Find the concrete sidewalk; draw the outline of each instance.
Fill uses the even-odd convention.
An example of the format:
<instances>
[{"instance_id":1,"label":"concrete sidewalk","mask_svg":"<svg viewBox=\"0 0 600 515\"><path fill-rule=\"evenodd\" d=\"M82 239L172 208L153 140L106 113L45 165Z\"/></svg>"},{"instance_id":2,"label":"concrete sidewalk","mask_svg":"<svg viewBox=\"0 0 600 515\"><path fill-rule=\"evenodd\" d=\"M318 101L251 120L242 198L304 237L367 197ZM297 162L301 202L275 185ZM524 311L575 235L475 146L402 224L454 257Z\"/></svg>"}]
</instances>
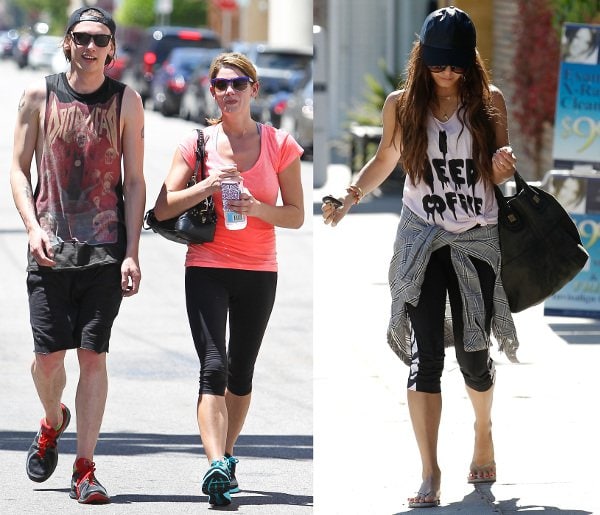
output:
<instances>
[{"instance_id":1,"label":"concrete sidewalk","mask_svg":"<svg viewBox=\"0 0 600 515\"><path fill-rule=\"evenodd\" d=\"M320 198L324 193L341 194L351 178L345 166L329 166L327 185L314 192L315 209L314 238L315 259L314 328L315 511L319 514L394 514L411 512L405 499L415 493L420 483L420 462L408 413L405 387L408 370L387 347L385 336L389 314L388 267L399 214L400 193L367 198L334 229L320 223ZM494 485L473 487L466 482L473 444L473 415L453 353L448 351L443 381L444 403L439 442L439 460L443 471L441 505L433 514L470 514L536 512L579 514L600 513L600 500L596 494L599 452L596 418L600 350L597 320L544 317L542 305L515 316L521 346L518 364L509 364L504 356L495 354L497 377L494 408L494 432L498 480Z\"/></svg>"}]
</instances>

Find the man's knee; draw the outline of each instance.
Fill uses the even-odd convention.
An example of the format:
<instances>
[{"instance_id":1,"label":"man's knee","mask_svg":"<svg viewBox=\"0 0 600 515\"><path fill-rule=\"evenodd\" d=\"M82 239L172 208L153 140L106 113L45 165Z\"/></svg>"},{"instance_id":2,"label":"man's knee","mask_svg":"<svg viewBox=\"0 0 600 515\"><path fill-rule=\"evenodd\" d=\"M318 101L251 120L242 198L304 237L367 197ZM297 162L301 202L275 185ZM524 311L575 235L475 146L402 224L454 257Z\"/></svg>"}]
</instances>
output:
<instances>
[{"instance_id":1,"label":"man's knee","mask_svg":"<svg viewBox=\"0 0 600 515\"><path fill-rule=\"evenodd\" d=\"M64 360L66 351L60 351L47 354L36 353L31 368L32 374L40 374L46 377L52 376L64 368Z\"/></svg>"}]
</instances>

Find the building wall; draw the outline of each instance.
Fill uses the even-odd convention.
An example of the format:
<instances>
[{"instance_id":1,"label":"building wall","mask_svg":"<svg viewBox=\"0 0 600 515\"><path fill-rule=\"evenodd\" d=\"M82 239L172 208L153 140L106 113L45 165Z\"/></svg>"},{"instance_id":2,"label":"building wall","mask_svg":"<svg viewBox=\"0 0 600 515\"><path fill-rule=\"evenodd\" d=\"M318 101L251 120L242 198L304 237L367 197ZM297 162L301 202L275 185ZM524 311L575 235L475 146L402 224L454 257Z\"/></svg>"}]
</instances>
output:
<instances>
[{"instance_id":1,"label":"building wall","mask_svg":"<svg viewBox=\"0 0 600 515\"><path fill-rule=\"evenodd\" d=\"M269 0L269 23L268 40L270 44L281 46L306 47L312 47L313 5L312 0Z\"/></svg>"},{"instance_id":2,"label":"building wall","mask_svg":"<svg viewBox=\"0 0 600 515\"><path fill-rule=\"evenodd\" d=\"M323 54L325 76L320 78L316 76L314 80L326 86L324 103L327 115L328 150L332 150L332 157L335 161L346 159L348 137L349 112L357 109L364 102L368 89L364 78L368 73L382 83L386 83L379 63L383 60L386 69L397 76L401 75L406 59L425 16L436 3L419 0L315 0L315 21L322 24L323 36L314 52ZM315 109L319 108L320 104L316 104Z\"/></svg>"}]
</instances>

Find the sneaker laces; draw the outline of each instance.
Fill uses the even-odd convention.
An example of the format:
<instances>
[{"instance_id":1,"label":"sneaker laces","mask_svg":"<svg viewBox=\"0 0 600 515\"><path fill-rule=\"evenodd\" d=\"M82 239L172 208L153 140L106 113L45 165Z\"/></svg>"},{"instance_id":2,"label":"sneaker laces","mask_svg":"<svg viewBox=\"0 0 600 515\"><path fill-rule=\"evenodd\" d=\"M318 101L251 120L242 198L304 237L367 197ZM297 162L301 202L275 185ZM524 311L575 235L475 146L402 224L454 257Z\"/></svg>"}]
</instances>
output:
<instances>
[{"instance_id":1,"label":"sneaker laces","mask_svg":"<svg viewBox=\"0 0 600 515\"><path fill-rule=\"evenodd\" d=\"M78 477L77 481L77 485L78 485L87 479L91 485L96 483L96 479L94 474L95 470L95 462L88 462L88 468ZM77 472L79 475L80 473L78 470Z\"/></svg>"},{"instance_id":2,"label":"sneaker laces","mask_svg":"<svg viewBox=\"0 0 600 515\"><path fill-rule=\"evenodd\" d=\"M39 451L38 449L38 455L43 459L48 448L55 448L57 443L56 440L56 431L51 428L46 427L42 425L41 433L38 442Z\"/></svg>"}]
</instances>

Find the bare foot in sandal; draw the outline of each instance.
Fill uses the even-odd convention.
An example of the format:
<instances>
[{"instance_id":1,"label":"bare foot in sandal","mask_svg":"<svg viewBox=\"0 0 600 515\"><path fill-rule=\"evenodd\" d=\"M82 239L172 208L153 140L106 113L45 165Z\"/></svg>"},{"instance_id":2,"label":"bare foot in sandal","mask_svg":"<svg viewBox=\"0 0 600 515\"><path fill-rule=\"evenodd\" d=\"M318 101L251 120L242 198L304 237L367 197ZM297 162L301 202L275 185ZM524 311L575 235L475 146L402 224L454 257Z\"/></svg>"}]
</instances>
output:
<instances>
[{"instance_id":1,"label":"bare foot in sandal","mask_svg":"<svg viewBox=\"0 0 600 515\"><path fill-rule=\"evenodd\" d=\"M475 425L475 442L473 458L470 468L468 479L468 483L492 483L496 481L496 465L494 459L494 448L491 427L491 423L487 427L479 429Z\"/></svg>"},{"instance_id":2,"label":"bare foot in sandal","mask_svg":"<svg viewBox=\"0 0 600 515\"><path fill-rule=\"evenodd\" d=\"M408 508L425 508L439 506L440 502L440 487L441 479L438 475L437 479L432 476L424 479L417 493L414 497L408 498Z\"/></svg>"}]
</instances>

